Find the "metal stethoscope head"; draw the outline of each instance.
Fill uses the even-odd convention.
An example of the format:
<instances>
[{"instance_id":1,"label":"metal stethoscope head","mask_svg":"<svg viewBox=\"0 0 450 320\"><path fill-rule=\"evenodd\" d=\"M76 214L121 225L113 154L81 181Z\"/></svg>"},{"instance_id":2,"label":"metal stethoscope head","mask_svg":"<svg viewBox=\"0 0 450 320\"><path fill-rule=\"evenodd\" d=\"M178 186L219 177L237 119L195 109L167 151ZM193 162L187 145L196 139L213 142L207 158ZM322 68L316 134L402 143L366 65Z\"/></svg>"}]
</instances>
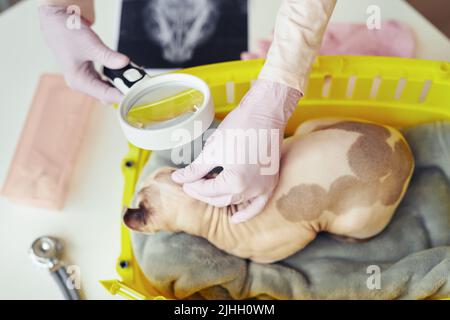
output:
<instances>
[{"instance_id":1,"label":"metal stethoscope head","mask_svg":"<svg viewBox=\"0 0 450 320\"><path fill-rule=\"evenodd\" d=\"M66 300L79 300L80 298L78 290L71 285L70 277L61 258L64 247L62 241L57 238L49 236L43 236L36 239L32 244L30 250L30 256L35 265L49 270L50 273L57 283Z\"/></svg>"},{"instance_id":2,"label":"metal stethoscope head","mask_svg":"<svg viewBox=\"0 0 450 320\"><path fill-rule=\"evenodd\" d=\"M35 240L32 244L30 250L30 256L32 260L37 266L45 268L53 271L60 267L61 267L61 263L60 258L62 254L63 249L63 245L61 241L54 237L47 236L43 236Z\"/></svg>"}]
</instances>

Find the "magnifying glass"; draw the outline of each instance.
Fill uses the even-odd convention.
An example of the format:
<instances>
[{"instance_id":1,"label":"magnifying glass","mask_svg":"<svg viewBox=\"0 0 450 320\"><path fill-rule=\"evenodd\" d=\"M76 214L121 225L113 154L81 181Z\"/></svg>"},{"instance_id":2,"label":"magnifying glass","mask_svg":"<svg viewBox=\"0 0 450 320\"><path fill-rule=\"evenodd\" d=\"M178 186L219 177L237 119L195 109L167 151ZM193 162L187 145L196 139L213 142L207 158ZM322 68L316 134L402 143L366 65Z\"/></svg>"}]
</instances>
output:
<instances>
[{"instance_id":1,"label":"magnifying glass","mask_svg":"<svg viewBox=\"0 0 450 320\"><path fill-rule=\"evenodd\" d=\"M110 82L123 93L124 97L119 106L118 115L123 132L129 141L140 148L155 151L173 149L186 144L200 137L210 126L214 118L214 109L208 85L200 78L187 74L177 73L150 77L145 71L134 64L131 63L125 67L117 70L105 68L103 72Z\"/></svg>"}]
</instances>

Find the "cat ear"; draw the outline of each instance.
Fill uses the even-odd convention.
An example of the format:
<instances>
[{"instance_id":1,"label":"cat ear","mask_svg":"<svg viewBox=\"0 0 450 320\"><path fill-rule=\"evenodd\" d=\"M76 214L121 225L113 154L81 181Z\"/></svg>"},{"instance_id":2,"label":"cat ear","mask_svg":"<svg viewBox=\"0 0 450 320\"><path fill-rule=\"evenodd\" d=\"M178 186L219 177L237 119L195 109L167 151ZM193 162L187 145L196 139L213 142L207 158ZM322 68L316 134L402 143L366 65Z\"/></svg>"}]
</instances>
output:
<instances>
[{"instance_id":1,"label":"cat ear","mask_svg":"<svg viewBox=\"0 0 450 320\"><path fill-rule=\"evenodd\" d=\"M126 209L123 216L123 221L126 226L131 229L135 231L143 232L146 226L148 218L148 210L142 205L140 205L139 208L126 208Z\"/></svg>"}]
</instances>

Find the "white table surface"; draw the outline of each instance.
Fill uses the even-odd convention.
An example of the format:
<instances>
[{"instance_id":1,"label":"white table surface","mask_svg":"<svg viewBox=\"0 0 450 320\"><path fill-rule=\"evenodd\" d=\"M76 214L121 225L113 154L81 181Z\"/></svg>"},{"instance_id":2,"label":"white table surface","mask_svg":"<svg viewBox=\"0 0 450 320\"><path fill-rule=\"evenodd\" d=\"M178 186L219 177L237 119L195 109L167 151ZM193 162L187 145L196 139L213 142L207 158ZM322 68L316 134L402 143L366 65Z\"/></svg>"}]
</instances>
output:
<instances>
[{"instance_id":1,"label":"white table surface","mask_svg":"<svg viewBox=\"0 0 450 320\"><path fill-rule=\"evenodd\" d=\"M14 205L0 197L0 299L61 299L61 294L46 271L33 266L28 256L28 249L33 240L42 235L52 235L62 238L66 243L67 261L81 267L81 281L85 297L91 299L114 298L102 288L98 280L116 278L115 263L120 251L120 217L123 182L119 165L127 150L127 144L116 121L112 107L97 105L94 110L86 137L81 149L64 210L55 212ZM0 62L0 185L4 182L11 159L40 75L46 72L59 72L53 57L42 41L37 18L35 1L27 0L0 14L0 37L1 41ZM412 8L402 0L339 0L332 21L366 22L366 7L375 3L380 6L382 19L394 18L408 23L416 32L418 44L417 57L427 59L450 60L450 41ZM275 14L280 0L250 0L249 14L250 45L258 38L267 36L272 29ZM113 46L118 6L116 0L96 0L97 20L94 28L106 44Z\"/></svg>"}]
</instances>

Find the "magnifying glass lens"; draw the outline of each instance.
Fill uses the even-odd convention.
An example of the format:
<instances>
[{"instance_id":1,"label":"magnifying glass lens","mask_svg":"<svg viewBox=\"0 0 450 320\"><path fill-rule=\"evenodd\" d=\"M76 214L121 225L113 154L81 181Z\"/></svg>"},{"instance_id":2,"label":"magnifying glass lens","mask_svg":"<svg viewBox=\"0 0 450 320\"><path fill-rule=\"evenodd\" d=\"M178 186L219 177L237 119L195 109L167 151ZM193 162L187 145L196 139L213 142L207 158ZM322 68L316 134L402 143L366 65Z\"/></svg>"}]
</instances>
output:
<instances>
[{"instance_id":1,"label":"magnifying glass lens","mask_svg":"<svg viewBox=\"0 0 450 320\"><path fill-rule=\"evenodd\" d=\"M173 82L150 87L140 93L134 100L126 115L126 121L131 125L137 128L148 129L156 129L171 126L188 118L194 114L200 107L203 104L204 96L202 92L190 87L183 83Z\"/></svg>"}]
</instances>

